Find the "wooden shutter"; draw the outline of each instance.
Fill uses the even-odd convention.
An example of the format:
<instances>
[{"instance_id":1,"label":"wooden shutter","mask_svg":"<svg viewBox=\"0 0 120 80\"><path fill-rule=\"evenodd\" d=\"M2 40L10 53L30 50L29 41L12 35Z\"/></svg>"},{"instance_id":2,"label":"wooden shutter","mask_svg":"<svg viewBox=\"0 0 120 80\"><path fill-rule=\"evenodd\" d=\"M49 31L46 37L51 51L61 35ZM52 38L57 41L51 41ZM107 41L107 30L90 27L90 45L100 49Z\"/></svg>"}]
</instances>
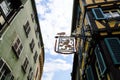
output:
<instances>
[{"instance_id":1,"label":"wooden shutter","mask_svg":"<svg viewBox=\"0 0 120 80\"><path fill-rule=\"evenodd\" d=\"M95 8L93 9L92 10L92 11L96 20L106 19L105 18L104 14L101 8Z\"/></svg>"},{"instance_id":2,"label":"wooden shutter","mask_svg":"<svg viewBox=\"0 0 120 80\"><path fill-rule=\"evenodd\" d=\"M120 42L119 38L105 38L105 40L104 40L109 52L112 59L115 65L116 64L120 64Z\"/></svg>"}]
</instances>

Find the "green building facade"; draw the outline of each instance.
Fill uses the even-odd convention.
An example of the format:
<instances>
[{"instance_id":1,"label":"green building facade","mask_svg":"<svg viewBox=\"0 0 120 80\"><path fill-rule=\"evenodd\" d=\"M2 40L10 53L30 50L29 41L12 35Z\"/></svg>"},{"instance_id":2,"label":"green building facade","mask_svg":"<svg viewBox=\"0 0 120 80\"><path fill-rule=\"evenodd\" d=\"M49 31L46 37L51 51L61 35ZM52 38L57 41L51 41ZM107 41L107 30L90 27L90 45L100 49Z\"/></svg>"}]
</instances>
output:
<instances>
[{"instance_id":1,"label":"green building facade","mask_svg":"<svg viewBox=\"0 0 120 80\"><path fill-rule=\"evenodd\" d=\"M35 73L38 72L36 73L40 72L37 70L40 70L35 67L39 66L44 64L37 65L41 62L39 60L41 53L44 54L42 36L41 35L40 27L37 15L37 13L34 0L1 0L0 3L0 80L38 80L38 78L34 78L38 76L39 75ZM43 56L43 60L44 59L44 55Z\"/></svg>"}]
</instances>

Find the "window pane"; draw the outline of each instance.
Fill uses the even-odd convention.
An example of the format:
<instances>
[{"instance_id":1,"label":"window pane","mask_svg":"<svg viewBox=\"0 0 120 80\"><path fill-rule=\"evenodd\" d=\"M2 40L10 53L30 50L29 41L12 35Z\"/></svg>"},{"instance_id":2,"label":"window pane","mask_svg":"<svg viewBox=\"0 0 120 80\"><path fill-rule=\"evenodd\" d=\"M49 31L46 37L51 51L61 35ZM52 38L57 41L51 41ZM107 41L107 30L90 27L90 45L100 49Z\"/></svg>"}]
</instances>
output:
<instances>
[{"instance_id":1,"label":"window pane","mask_svg":"<svg viewBox=\"0 0 120 80\"><path fill-rule=\"evenodd\" d=\"M16 51L18 47L18 44L15 42L13 46L15 50Z\"/></svg>"},{"instance_id":2,"label":"window pane","mask_svg":"<svg viewBox=\"0 0 120 80\"><path fill-rule=\"evenodd\" d=\"M2 1L0 5L3 11L6 16L9 14L10 10L10 9L6 1Z\"/></svg>"}]
</instances>

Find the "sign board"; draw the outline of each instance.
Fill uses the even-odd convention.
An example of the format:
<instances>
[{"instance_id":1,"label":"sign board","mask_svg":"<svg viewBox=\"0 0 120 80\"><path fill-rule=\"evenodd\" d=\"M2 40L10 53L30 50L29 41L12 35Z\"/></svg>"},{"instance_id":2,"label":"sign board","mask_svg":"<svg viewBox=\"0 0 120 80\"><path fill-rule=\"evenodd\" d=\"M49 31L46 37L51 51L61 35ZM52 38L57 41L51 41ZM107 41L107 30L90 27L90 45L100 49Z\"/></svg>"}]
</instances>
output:
<instances>
[{"instance_id":1,"label":"sign board","mask_svg":"<svg viewBox=\"0 0 120 80\"><path fill-rule=\"evenodd\" d=\"M66 36L59 36L56 38L55 45L55 50L57 53L66 54L71 54L75 52L76 52L75 43L75 38L74 37Z\"/></svg>"}]
</instances>

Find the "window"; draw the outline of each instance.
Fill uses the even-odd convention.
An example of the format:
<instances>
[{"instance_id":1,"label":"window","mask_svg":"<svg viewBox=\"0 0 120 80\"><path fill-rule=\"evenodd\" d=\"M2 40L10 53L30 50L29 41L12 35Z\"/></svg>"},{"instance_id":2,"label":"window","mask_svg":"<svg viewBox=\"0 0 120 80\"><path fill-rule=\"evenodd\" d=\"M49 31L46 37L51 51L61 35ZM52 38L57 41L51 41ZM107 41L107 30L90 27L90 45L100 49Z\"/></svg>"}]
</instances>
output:
<instances>
[{"instance_id":1,"label":"window","mask_svg":"<svg viewBox=\"0 0 120 80\"><path fill-rule=\"evenodd\" d=\"M36 38L38 38L39 34L38 27L36 24L34 27Z\"/></svg>"},{"instance_id":2,"label":"window","mask_svg":"<svg viewBox=\"0 0 120 80\"><path fill-rule=\"evenodd\" d=\"M31 17L33 23L34 21L34 14L31 14Z\"/></svg>"},{"instance_id":3,"label":"window","mask_svg":"<svg viewBox=\"0 0 120 80\"><path fill-rule=\"evenodd\" d=\"M92 13L93 13L96 20L106 19L105 18L104 14L101 8L94 8L93 10L92 8Z\"/></svg>"},{"instance_id":4,"label":"window","mask_svg":"<svg viewBox=\"0 0 120 80\"><path fill-rule=\"evenodd\" d=\"M104 14L107 19L109 19L120 18L120 15L119 10L115 10L113 11L105 12L105 14Z\"/></svg>"},{"instance_id":5,"label":"window","mask_svg":"<svg viewBox=\"0 0 120 80\"><path fill-rule=\"evenodd\" d=\"M120 42L119 38L105 38L105 40L104 40L109 52L112 59L114 63L114 64L118 65L116 64L120 64Z\"/></svg>"},{"instance_id":6,"label":"window","mask_svg":"<svg viewBox=\"0 0 120 80\"><path fill-rule=\"evenodd\" d=\"M31 30L29 22L27 21L25 25L23 25L27 38L29 34L29 33Z\"/></svg>"},{"instance_id":7,"label":"window","mask_svg":"<svg viewBox=\"0 0 120 80\"><path fill-rule=\"evenodd\" d=\"M37 68L35 78L37 78L39 70L38 71L38 66Z\"/></svg>"},{"instance_id":8,"label":"window","mask_svg":"<svg viewBox=\"0 0 120 80\"><path fill-rule=\"evenodd\" d=\"M28 80L32 80L33 76L33 74L32 67L30 67L28 76L27 77Z\"/></svg>"},{"instance_id":9,"label":"window","mask_svg":"<svg viewBox=\"0 0 120 80\"><path fill-rule=\"evenodd\" d=\"M23 71L26 72L27 70L27 69L29 62L27 57L26 57L24 62L22 66Z\"/></svg>"},{"instance_id":10,"label":"window","mask_svg":"<svg viewBox=\"0 0 120 80\"><path fill-rule=\"evenodd\" d=\"M106 70L106 66L101 52L97 44L97 47L95 49L95 53L98 64L98 66L100 70L100 74L103 75L104 74Z\"/></svg>"},{"instance_id":11,"label":"window","mask_svg":"<svg viewBox=\"0 0 120 80\"><path fill-rule=\"evenodd\" d=\"M34 59L35 64L38 56L38 55L37 51L36 51L33 58L34 58Z\"/></svg>"},{"instance_id":12,"label":"window","mask_svg":"<svg viewBox=\"0 0 120 80\"><path fill-rule=\"evenodd\" d=\"M0 58L0 80L14 80L14 76L12 74L8 66L2 58Z\"/></svg>"},{"instance_id":13,"label":"window","mask_svg":"<svg viewBox=\"0 0 120 80\"><path fill-rule=\"evenodd\" d=\"M30 44L30 48L32 52L33 52L33 51L35 44L34 40L33 38Z\"/></svg>"},{"instance_id":14,"label":"window","mask_svg":"<svg viewBox=\"0 0 120 80\"><path fill-rule=\"evenodd\" d=\"M23 49L23 46L19 37L17 37L14 41L12 47L13 50L16 56L19 58L20 55Z\"/></svg>"},{"instance_id":15,"label":"window","mask_svg":"<svg viewBox=\"0 0 120 80\"><path fill-rule=\"evenodd\" d=\"M4 24L6 19L5 19L10 13L12 9L11 4L12 3L8 0L2 0L4 1L0 1L0 30L2 30Z\"/></svg>"},{"instance_id":16,"label":"window","mask_svg":"<svg viewBox=\"0 0 120 80\"><path fill-rule=\"evenodd\" d=\"M22 6L21 0L0 0L0 30L4 30L6 28L3 28L7 26L3 26L6 24L4 23L8 23L12 21L14 17L12 16L16 16L16 15L19 10L20 8L21 10L21 4ZM2 33L3 33L3 32L2 31Z\"/></svg>"},{"instance_id":17,"label":"window","mask_svg":"<svg viewBox=\"0 0 120 80\"><path fill-rule=\"evenodd\" d=\"M79 5L78 4L77 13L77 18L79 21L80 18L81 10Z\"/></svg>"},{"instance_id":18,"label":"window","mask_svg":"<svg viewBox=\"0 0 120 80\"><path fill-rule=\"evenodd\" d=\"M41 47L40 40L38 43L38 47L40 48Z\"/></svg>"},{"instance_id":19,"label":"window","mask_svg":"<svg viewBox=\"0 0 120 80\"><path fill-rule=\"evenodd\" d=\"M94 80L94 78L92 68L91 66L88 66L86 70L86 72L87 80Z\"/></svg>"},{"instance_id":20,"label":"window","mask_svg":"<svg viewBox=\"0 0 120 80\"><path fill-rule=\"evenodd\" d=\"M11 4L12 3L8 0L3 0L0 4L1 9L5 16L6 18L8 16L12 9Z\"/></svg>"}]
</instances>

